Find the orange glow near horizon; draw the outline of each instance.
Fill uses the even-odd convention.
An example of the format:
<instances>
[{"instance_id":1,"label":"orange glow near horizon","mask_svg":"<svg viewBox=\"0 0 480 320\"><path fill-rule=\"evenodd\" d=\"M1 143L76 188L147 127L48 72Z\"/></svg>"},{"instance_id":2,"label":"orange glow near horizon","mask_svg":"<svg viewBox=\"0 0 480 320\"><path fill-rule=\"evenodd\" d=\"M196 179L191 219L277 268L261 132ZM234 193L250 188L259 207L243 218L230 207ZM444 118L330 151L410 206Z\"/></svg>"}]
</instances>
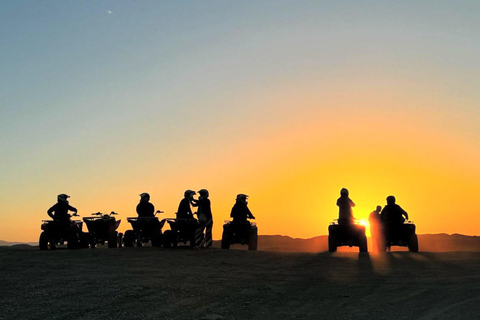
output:
<instances>
[{"instance_id":1,"label":"orange glow near horizon","mask_svg":"<svg viewBox=\"0 0 480 320\"><path fill-rule=\"evenodd\" d=\"M426 124L426 115L402 109L395 115L383 114L379 109L357 104L356 108L344 109L345 101L339 107L342 112L320 112L314 107L320 101L291 101L292 97L276 100L277 110L272 116L278 120L264 125L256 132L250 132L241 140L230 141L221 137L213 142L207 158L195 158L194 162L178 158L175 169L164 171L153 156L149 167L122 171L113 164L109 172L101 172L95 183L90 182L94 177L80 177L76 183L55 192L66 192L72 195L71 202L84 217L93 212L119 212L122 220L120 232L130 228L125 218L134 215L140 192L150 192L153 205L166 212L159 217L173 217L185 189L209 188L214 218L214 239L220 239L223 221L227 220L237 192L250 195L250 208L257 219L259 234L277 234L300 238L307 238L326 234L329 223L339 215L335 204L342 187L349 189L351 198L356 204L353 213L356 218L366 220L377 205L384 206L387 195L394 195L416 224L418 233L463 233L469 235L478 235L479 216L470 207L472 193L480 190L479 150L472 148L468 141L460 141L450 133L440 131L434 126ZM6 221L2 233L3 240L36 241L40 231L40 220L48 218L45 212L53 204L56 194L40 194L31 203L22 205L27 213L23 226L19 229L17 220ZM289 106L302 103L310 106L311 115L296 114ZM452 223L452 214L459 214L463 217ZM335 104L335 97L330 97L325 103ZM193 147L192 155L201 151ZM7 205L7 210L13 212L14 208ZM267 100L258 103L274 103Z\"/></svg>"}]
</instances>

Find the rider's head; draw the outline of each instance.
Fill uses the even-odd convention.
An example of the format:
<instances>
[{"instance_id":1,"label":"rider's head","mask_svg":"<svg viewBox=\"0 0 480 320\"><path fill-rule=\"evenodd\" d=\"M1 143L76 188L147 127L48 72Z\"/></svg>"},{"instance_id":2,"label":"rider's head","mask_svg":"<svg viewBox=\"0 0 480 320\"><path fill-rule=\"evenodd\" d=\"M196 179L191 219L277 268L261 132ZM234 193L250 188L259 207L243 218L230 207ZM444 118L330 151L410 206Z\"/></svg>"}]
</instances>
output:
<instances>
[{"instance_id":1,"label":"rider's head","mask_svg":"<svg viewBox=\"0 0 480 320\"><path fill-rule=\"evenodd\" d=\"M342 188L340 192L341 196L347 196L349 195L349 191L345 188Z\"/></svg>"},{"instance_id":2,"label":"rider's head","mask_svg":"<svg viewBox=\"0 0 480 320\"><path fill-rule=\"evenodd\" d=\"M195 191L188 189L190 190L186 190L184 193L184 196L185 198L190 200L194 198L193 197L196 193Z\"/></svg>"},{"instance_id":3,"label":"rider's head","mask_svg":"<svg viewBox=\"0 0 480 320\"><path fill-rule=\"evenodd\" d=\"M375 211L378 213L380 213L382 209L382 207L378 205L379 206L377 206Z\"/></svg>"},{"instance_id":4,"label":"rider's head","mask_svg":"<svg viewBox=\"0 0 480 320\"><path fill-rule=\"evenodd\" d=\"M236 198L236 201L239 202L247 203L247 201L248 195L242 194L238 194Z\"/></svg>"},{"instance_id":5,"label":"rider's head","mask_svg":"<svg viewBox=\"0 0 480 320\"><path fill-rule=\"evenodd\" d=\"M57 197L57 201L60 202L68 202L67 200L70 196L66 194L59 194Z\"/></svg>"},{"instance_id":6,"label":"rider's head","mask_svg":"<svg viewBox=\"0 0 480 320\"><path fill-rule=\"evenodd\" d=\"M150 195L147 193L143 193L141 194L140 195L141 199L139 200L142 202L148 202L150 199Z\"/></svg>"},{"instance_id":7,"label":"rider's head","mask_svg":"<svg viewBox=\"0 0 480 320\"><path fill-rule=\"evenodd\" d=\"M386 199L388 205L392 205L395 204L396 200L394 196L388 196Z\"/></svg>"},{"instance_id":8,"label":"rider's head","mask_svg":"<svg viewBox=\"0 0 480 320\"><path fill-rule=\"evenodd\" d=\"M209 193L207 189L202 189L198 191L199 195L204 198L208 198L209 194Z\"/></svg>"}]
</instances>

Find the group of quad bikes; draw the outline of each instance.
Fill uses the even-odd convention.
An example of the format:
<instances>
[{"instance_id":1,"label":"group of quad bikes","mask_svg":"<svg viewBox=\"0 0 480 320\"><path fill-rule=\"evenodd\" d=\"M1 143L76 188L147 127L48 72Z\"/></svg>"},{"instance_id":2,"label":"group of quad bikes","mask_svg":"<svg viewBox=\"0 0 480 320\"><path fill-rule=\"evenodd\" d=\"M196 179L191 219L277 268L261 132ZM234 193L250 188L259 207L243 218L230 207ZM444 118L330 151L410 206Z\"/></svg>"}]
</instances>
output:
<instances>
[{"instance_id":1,"label":"group of quad bikes","mask_svg":"<svg viewBox=\"0 0 480 320\"><path fill-rule=\"evenodd\" d=\"M329 252L336 252L339 246L359 247L359 252L368 252L367 239L365 232L365 226L363 225L357 219L353 224L343 225L338 223L338 220L334 220L329 226L328 245ZM406 221L402 224L394 227L383 226L380 231L380 239L378 247L379 251L390 251L392 246L408 247L410 252L418 252L418 239L416 233L416 227L414 223L410 221Z\"/></svg>"},{"instance_id":2,"label":"group of quad bikes","mask_svg":"<svg viewBox=\"0 0 480 320\"><path fill-rule=\"evenodd\" d=\"M116 213L105 214L99 213L92 213L92 217L84 217L83 221L77 220L71 220L64 222L60 222L52 220L44 220L41 226L42 232L39 239L39 248L43 250L54 249L59 245L67 244L67 249L94 248L98 245L108 244L108 248L131 247L141 247L150 241L151 246L169 248L187 244L191 247L195 247L195 231L198 226L198 219L180 219L166 218L161 220L157 217L131 217L126 219L133 227L124 234L117 232L121 221L115 218ZM258 236L258 231L255 223L249 221L245 224L238 225L232 221L225 221L221 244L222 249L229 249L232 244L247 244L249 250L257 250ZM87 225L88 232L82 232L83 222ZM167 222L170 230L161 231ZM72 217L79 217L75 213ZM157 210L156 214L162 212Z\"/></svg>"}]
</instances>

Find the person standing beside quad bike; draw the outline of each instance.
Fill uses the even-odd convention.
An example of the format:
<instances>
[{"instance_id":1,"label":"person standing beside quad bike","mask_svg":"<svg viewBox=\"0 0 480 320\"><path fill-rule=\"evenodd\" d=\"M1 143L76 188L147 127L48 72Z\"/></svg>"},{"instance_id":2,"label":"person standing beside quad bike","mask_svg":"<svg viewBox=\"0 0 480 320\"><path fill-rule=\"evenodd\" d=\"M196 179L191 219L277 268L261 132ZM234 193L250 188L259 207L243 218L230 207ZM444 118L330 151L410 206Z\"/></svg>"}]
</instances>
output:
<instances>
[{"instance_id":1,"label":"person standing beside quad bike","mask_svg":"<svg viewBox=\"0 0 480 320\"><path fill-rule=\"evenodd\" d=\"M209 199L209 192L205 189L198 190L199 196L198 200L192 199L192 206L198 207L197 213L198 221L198 226L196 231L195 240L195 247L197 248L202 247L202 239L203 241L203 247L207 248L211 247L212 243L212 236L213 218L211 210L211 203Z\"/></svg>"}]
</instances>

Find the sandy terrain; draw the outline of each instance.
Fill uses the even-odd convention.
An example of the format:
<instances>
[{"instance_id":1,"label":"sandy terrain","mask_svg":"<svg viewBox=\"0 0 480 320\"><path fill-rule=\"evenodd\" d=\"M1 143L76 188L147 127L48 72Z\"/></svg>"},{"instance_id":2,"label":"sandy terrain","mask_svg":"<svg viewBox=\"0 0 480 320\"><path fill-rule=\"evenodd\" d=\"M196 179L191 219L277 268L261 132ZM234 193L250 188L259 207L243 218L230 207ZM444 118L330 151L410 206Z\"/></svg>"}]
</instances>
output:
<instances>
[{"instance_id":1,"label":"sandy terrain","mask_svg":"<svg viewBox=\"0 0 480 320\"><path fill-rule=\"evenodd\" d=\"M40 251L34 247L0 247L0 271L2 284L0 291L0 319L426 319L480 319L480 252L417 253L397 252L382 255L360 254L351 252L325 253L288 253L215 249L203 250L143 248L99 249Z\"/></svg>"}]
</instances>

